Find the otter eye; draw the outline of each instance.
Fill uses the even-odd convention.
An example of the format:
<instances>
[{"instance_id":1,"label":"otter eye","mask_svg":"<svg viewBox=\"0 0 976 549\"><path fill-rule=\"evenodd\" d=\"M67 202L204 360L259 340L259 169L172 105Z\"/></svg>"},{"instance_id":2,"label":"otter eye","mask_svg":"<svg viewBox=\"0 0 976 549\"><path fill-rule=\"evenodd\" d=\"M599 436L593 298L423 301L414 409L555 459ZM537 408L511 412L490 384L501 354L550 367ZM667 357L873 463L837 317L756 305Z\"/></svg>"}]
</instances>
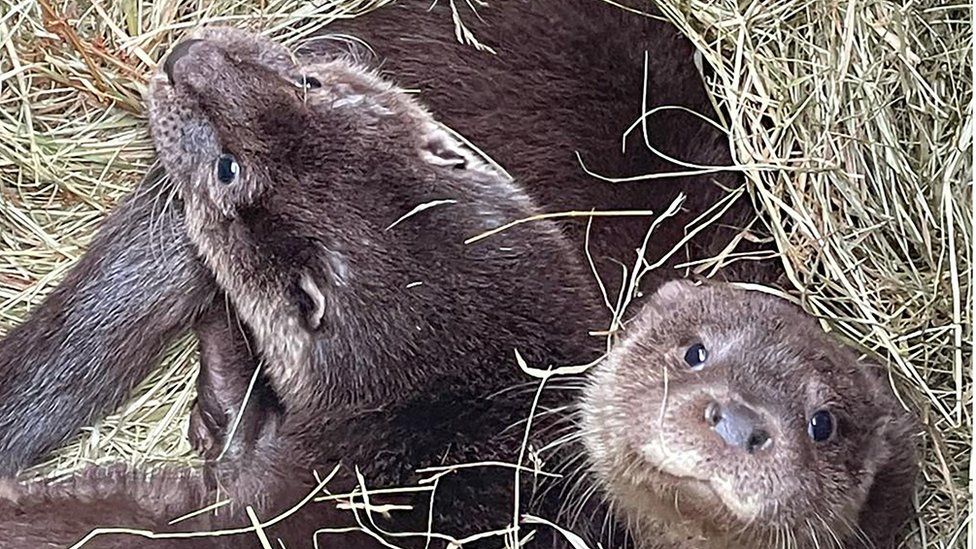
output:
<instances>
[{"instance_id":1,"label":"otter eye","mask_svg":"<svg viewBox=\"0 0 976 549\"><path fill-rule=\"evenodd\" d=\"M834 434L834 421L832 415L827 410L820 410L813 414L809 422L808 429L809 436L816 442L823 442L829 439Z\"/></svg>"},{"instance_id":2,"label":"otter eye","mask_svg":"<svg viewBox=\"0 0 976 549\"><path fill-rule=\"evenodd\" d=\"M219 182L226 185L234 182L240 173L240 167L233 155L229 154L223 154L217 159L216 171L216 175Z\"/></svg>"},{"instance_id":3,"label":"otter eye","mask_svg":"<svg viewBox=\"0 0 976 549\"><path fill-rule=\"evenodd\" d=\"M702 366L707 359L708 355L708 352L704 345L700 343L696 343L689 347L685 352L684 359L687 364L693 368L698 368Z\"/></svg>"},{"instance_id":4,"label":"otter eye","mask_svg":"<svg viewBox=\"0 0 976 549\"><path fill-rule=\"evenodd\" d=\"M299 77L299 84L304 87L310 89L317 89L322 87L322 83L316 78L311 76L302 75L304 76Z\"/></svg>"}]
</instances>

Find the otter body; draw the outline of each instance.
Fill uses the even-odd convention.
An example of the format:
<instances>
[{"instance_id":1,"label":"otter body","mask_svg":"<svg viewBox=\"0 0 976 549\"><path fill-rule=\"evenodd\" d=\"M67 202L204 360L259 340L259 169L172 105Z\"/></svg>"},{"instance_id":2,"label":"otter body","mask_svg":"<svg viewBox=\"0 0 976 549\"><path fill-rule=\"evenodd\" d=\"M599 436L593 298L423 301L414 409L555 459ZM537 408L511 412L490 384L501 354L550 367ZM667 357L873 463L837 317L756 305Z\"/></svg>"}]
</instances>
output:
<instances>
[{"instance_id":1,"label":"otter body","mask_svg":"<svg viewBox=\"0 0 976 549\"><path fill-rule=\"evenodd\" d=\"M602 342L587 333L601 313L589 273L556 226L546 221L524 224L474 244L465 241L510 220L538 214L533 202L509 177L489 166L453 138L407 94L343 59L296 66L285 49L249 34L227 29L207 29L175 48L150 84L150 121L160 157L184 199L187 232L232 307L221 315L217 304L201 319L214 325L201 330L205 379L234 383L232 367L247 372L257 362L279 405L245 424L246 445L231 448L231 458L217 463L212 474L221 492L232 496L237 512L249 504L264 518L287 509L316 484L312 472L340 463L347 467L329 490L355 489L357 468L371 487L397 487L418 481L417 467L517 461L523 435L516 425L529 414L531 401L503 391L525 380L515 362L516 350L532 365L566 364L595 359ZM380 519L386 529L423 532L427 521L438 535L459 538L506 526L515 492L511 469L488 465L459 471L438 481L436 504L428 510L429 493L404 498L415 511ZM164 525L164 505L154 514L152 502L178 500L163 484L132 491L162 491L143 504L118 494L96 499L143 523ZM269 531L292 544L303 544L330 517L325 505L313 505L304 516ZM44 500L39 509L71 507L71 494ZM403 541L408 546L427 545L421 534ZM247 333L236 332L235 310ZM234 390L217 386L216 399ZM186 482L175 482L172 490L188 490ZM242 522L238 512L227 523Z\"/></svg>"},{"instance_id":2,"label":"otter body","mask_svg":"<svg viewBox=\"0 0 976 549\"><path fill-rule=\"evenodd\" d=\"M368 60L405 87L420 87L421 97L439 120L466 136L508 170L543 211L645 209L662 212L681 189L689 193L685 210L674 220L659 227L650 241L647 256L654 258L670 250L684 234L683 224L719 195L713 179L734 186L736 180L720 173L628 183L605 183L586 174L575 159L577 151L589 168L615 177L677 168L647 152L634 133L624 155L619 147L621 132L640 116L644 81L644 53L648 53L647 108L677 104L705 114L711 110L691 58L692 46L667 24L617 9L604 2L511 2L478 10L480 18L465 11L464 23L498 52L494 55L456 41L448 4L416 1L400 2L352 20L338 22L329 29L365 38L377 54ZM0 473L10 474L33 461L85 424L119 403L129 388L146 374L163 347L192 323L195 313L210 302L206 296L215 291L211 276L199 265L187 242L180 212L155 212L162 202L152 193L113 213L79 265L42 306L0 344L0 371L4 373L0 403ZM647 118L650 142L667 153L710 166L729 163L726 137L692 115L663 110ZM613 303L621 281L619 261L630 267L651 218L593 219L589 249ZM584 259L585 218L559 221L577 255ZM717 233L694 254L713 253L729 236ZM326 39L308 46L310 55L335 50ZM644 279L650 286L674 274L660 268ZM145 265L156 266L160 257L168 267L153 272ZM742 215L750 209L744 203L729 215ZM37 402L45 404L44 414L33 411ZM71 342L74 350L64 353L64 342Z\"/></svg>"},{"instance_id":3,"label":"otter body","mask_svg":"<svg viewBox=\"0 0 976 549\"><path fill-rule=\"evenodd\" d=\"M273 431L253 452L259 458L241 457L236 477L249 494L273 491L280 479L260 474L267 462L305 472L339 461L359 468L369 482L385 488L415 483L417 468L482 461L516 462L523 436L513 426L529 414L530 402L521 394L498 394L526 380L514 361L516 349L531 365L570 364L596 359L601 341L588 335L602 316L589 273L556 226L546 221L524 224L477 242L466 241L511 220L536 216L537 206L510 178L483 162L447 132L408 95L344 58L293 65L285 49L247 34L215 28L177 47L150 85L150 122L160 157L184 196L187 232L253 338L265 375L284 410ZM488 467L459 472L441 481L433 529L458 538L504 527L513 494L509 469ZM414 532L426 524L426 511L412 523Z\"/></svg>"},{"instance_id":4,"label":"otter body","mask_svg":"<svg viewBox=\"0 0 976 549\"><path fill-rule=\"evenodd\" d=\"M720 169L732 165L728 135L706 121L717 118L694 60L694 46L672 25L659 18L648 3L630 3L632 12L602 0L517 0L457 11L461 22L488 51L459 43L449 2L402 1L359 17L334 22L327 31L361 40L374 52L357 52L387 77L408 89L415 89L436 118L465 137L505 168L545 212L646 210L660 216L682 192L686 198L679 213L655 229L645 255L653 261L674 249L687 233L686 226L724 196L725 190L743 184L740 175ZM631 269L637 259L636 252L655 216L600 218L577 216L558 220L580 254L587 239L591 258L612 296L621 286L621 263ZM668 262L644 278L645 291L678 276L672 267L682 261L712 257L729 242L736 230L722 225L746 224L756 214L746 198L738 200L704 237L694 239ZM753 281L773 281L782 269L766 262L761 266L732 266ZM348 47L348 39L333 41L318 37L305 46L312 53ZM646 126L636 124L647 111ZM667 172L686 175L660 177Z\"/></svg>"}]
</instances>

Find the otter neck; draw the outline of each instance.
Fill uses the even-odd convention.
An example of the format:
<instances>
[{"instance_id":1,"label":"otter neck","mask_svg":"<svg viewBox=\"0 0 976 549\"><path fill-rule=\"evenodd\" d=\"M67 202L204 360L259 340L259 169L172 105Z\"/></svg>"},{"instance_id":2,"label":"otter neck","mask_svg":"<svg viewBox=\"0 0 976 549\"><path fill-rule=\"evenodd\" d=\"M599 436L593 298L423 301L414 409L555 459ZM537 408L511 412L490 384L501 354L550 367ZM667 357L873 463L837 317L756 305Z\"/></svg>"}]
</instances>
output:
<instances>
[{"instance_id":1,"label":"otter neck","mask_svg":"<svg viewBox=\"0 0 976 549\"><path fill-rule=\"evenodd\" d=\"M256 281L247 277L233 276L240 262L250 261L251 257L240 257L228 252L234 248L228 244L229 221L218 218L218 214L201 202L200 197L187 197L187 233L215 277L219 286L223 288L236 309L239 316L250 328L260 351L260 366L269 376L277 393L288 397L290 402L303 402L313 395L306 368L300 367L308 363L313 346L311 335L304 327L296 314L290 310L283 291L269 292Z\"/></svg>"}]
</instances>

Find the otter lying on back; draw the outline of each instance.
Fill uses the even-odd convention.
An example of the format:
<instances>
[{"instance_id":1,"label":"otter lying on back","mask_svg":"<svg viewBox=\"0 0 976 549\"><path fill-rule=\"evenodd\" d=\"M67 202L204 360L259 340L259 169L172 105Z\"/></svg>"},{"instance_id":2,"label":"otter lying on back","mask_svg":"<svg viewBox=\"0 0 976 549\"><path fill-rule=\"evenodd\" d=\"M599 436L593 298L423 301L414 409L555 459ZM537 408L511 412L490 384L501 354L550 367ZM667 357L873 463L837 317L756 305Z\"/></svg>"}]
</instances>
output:
<instances>
[{"instance_id":1,"label":"otter lying on back","mask_svg":"<svg viewBox=\"0 0 976 549\"><path fill-rule=\"evenodd\" d=\"M736 177L721 172L626 183L605 183L586 174L574 156L577 151L588 166L606 175L627 176L683 169L645 150L639 131L631 135L625 155L620 150L620 134L640 116L646 83L647 109L676 104L707 115L712 108L692 59L693 46L668 23L624 11L601 0L544 0L502 3L479 8L477 17L462 9L463 22L498 53L483 52L456 40L450 3L406 0L350 20L333 22L326 30L364 38L377 53L370 61L406 88L420 87L421 99L443 121L482 148L516 178L543 211L637 209L663 212L680 190L689 193L684 209L677 218L660 226L648 244L647 256L654 259L669 251L685 235L684 224L713 203L721 195L720 185L736 186ZM76 269L50 298L0 345L0 473L13 473L102 413L117 405L134 383L145 376L160 349L188 326L214 289L208 273L200 267L184 242L185 232L179 211L156 212L163 201L153 192L112 214ZM731 164L726 136L697 117L677 110L664 110L646 118L649 141L667 154L705 165ZM593 258L614 302L621 272L618 261L632 267L636 250L652 218L594 219L589 242ZM584 261L583 234L586 218L563 221L577 255ZM699 256L717 252L728 237L710 233L725 230L717 223L703 241L717 245L698 251ZM644 278L654 284L675 274L663 267ZM167 265L155 279L142 270L162 258ZM751 214L751 205L740 199L730 218ZM85 295L89 283L101 293L86 299L55 297ZM68 339L85 346L61 353ZM112 310L112 319L90 314L94 310ZM309 49L330 49L320 40ZM45 406L43 414L34 411L38 402ZM148 234L150 220L157 234ZM647 53L647 81L643 67Z\"/></svg>"},{"instance_id":2,"label":"otter lying on back","mask_svg":"<svg viewBox=\"0 0 976 549\"><path fill-rule=\"evenodd\" d=\"M286 412L259 462L283 462L305 472L339 460L361 468L370 484L399 485L416 481L415 468L472 461L515 461L522 441L514 425L526 416L531 403L520 394L496 394L524 380L512 353L517 349L531 364L568 364L595 359L601 341L586 334L601 314L590 276L556 226L546 221L523 224L476 243L465 241L511 220L531 217L539 210L513 181L468 151L407 94L342 58L295 65L284 47L231 29L207 29L176 47L149 86L150 123L159 155L184 197L187 232L253 338L265 374ZM512 472L501 467L453 474L439 485L439 498L454 510L434 520L434 529L460 538L483 527L502 528L510 517ZM473 520L464 510L490 506L498 505Z\"/></svg>"},{"instance_id":3,"label":"otter lying on back","mask_svg":"<svg viewBox=\"0 0 976 549\"><path fill-rule=\"evenodd\" d=\"M265 518L296 504L317 482L313 474L341 462L348 468L328 488L341 492L357 485L351 468L358 467L371 488L414 484L418 467L486 461L516 462L523 437L516 424L528 414L531 404L522 394L503 391L525 380L515 362L515 349L532 364L563 364L594 359L602 343L587 334L601 304L584 266L555 225L546 221L524 224L471 245L464 241L509 220L533 216L539 210L512 180L482 162L456 141L412 97L344 59L296 65L286 49L246 32L206 28L173 50L150 85L150 124L160 157L184 200L187 232L239 316L281 408L257 432L252 450L233 462L218 463L217 480L236 505L226 520L240 524L242 506L251 505ZM514 494L512 469L486 466L462 470L439 480L431 528L457 538L507 526ZM328 524L328 505L310 505L306 514L268 532L295 546L306 544L316 528ZM404 498L416 511L394 515L386 527L423 532L428 524L428 492ZM198 478L154 489L121 486L118 491L155 492L142 501L181 501L180 492L200 493ZM169 518L108 488L106 502L123 510L126 500L160 527ZM26 496L18 504L43 512L44 506ZM422 535L403 543L424 546ZM52 505L70 506L70 494ZM253 366L247 353L240 369ZM231 345L230 356L247 347Z\"/></svg>"}]
</instances>

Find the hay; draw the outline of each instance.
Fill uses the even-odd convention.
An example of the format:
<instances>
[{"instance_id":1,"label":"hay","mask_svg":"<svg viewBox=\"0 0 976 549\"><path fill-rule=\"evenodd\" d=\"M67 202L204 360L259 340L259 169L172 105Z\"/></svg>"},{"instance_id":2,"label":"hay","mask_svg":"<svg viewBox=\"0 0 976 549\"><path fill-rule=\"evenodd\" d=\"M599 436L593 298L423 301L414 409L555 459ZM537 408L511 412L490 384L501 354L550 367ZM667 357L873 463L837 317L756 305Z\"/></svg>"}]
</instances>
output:
<instances>
[{"instance_id":1,"label":"hay","mask_svg":"<svg viewBox=\"0 0 976 549\"><path fill-rule=\"evenodd\" d=\"M921 512L912 541L928 546L947 547L962 543L969 520L968 478L972 433L971 323L972 217L972 22L970 5L878 0L864 2L781 0L745 4L738 2L693 2L661 2L666 14L693 41L716 72L709 89L729 114L730 143L739 163L772 165L779 169L745 168L749 184L767 219L803 307L887 365L908 406L920 411L927 427L924 481L918 500Z\"/></svg>"},{"instance_id":2,"label":"hay","mask_svg":"<svg viewBox=\"0 0 976 549\"><path fill-rule=\"evenodd\" d=\"M693 40L716 73L708 81L711 94L727 113L731 147L784 257L796 295L807 310L887 365L907 405L919 411L926 425L924 480L917 499L921 515L911 531L910 546L961 547L970 521L968 478L973 432L971 359L972 121L971 9L969 5L882 0L821 2L806 0L733 1L659 0L666 16ZM12 325L55 284L83 250L100 218L148 170L153 150L140 112L144 77L172 41L198 22L222 20L264 30L293 43L336 18L372 9L382 1L348 1L318 9L301 0L268 0L257 9L237 0L215 0L196 10L194 2L0 0L0 323ZM162 368L137 391L132 403L86 432L30 475L60 476L96 460L142 464L193 462L185 441L186 411L191 398L195 359L190 340L170 352Z\"/></svg>"}]
</instances>

